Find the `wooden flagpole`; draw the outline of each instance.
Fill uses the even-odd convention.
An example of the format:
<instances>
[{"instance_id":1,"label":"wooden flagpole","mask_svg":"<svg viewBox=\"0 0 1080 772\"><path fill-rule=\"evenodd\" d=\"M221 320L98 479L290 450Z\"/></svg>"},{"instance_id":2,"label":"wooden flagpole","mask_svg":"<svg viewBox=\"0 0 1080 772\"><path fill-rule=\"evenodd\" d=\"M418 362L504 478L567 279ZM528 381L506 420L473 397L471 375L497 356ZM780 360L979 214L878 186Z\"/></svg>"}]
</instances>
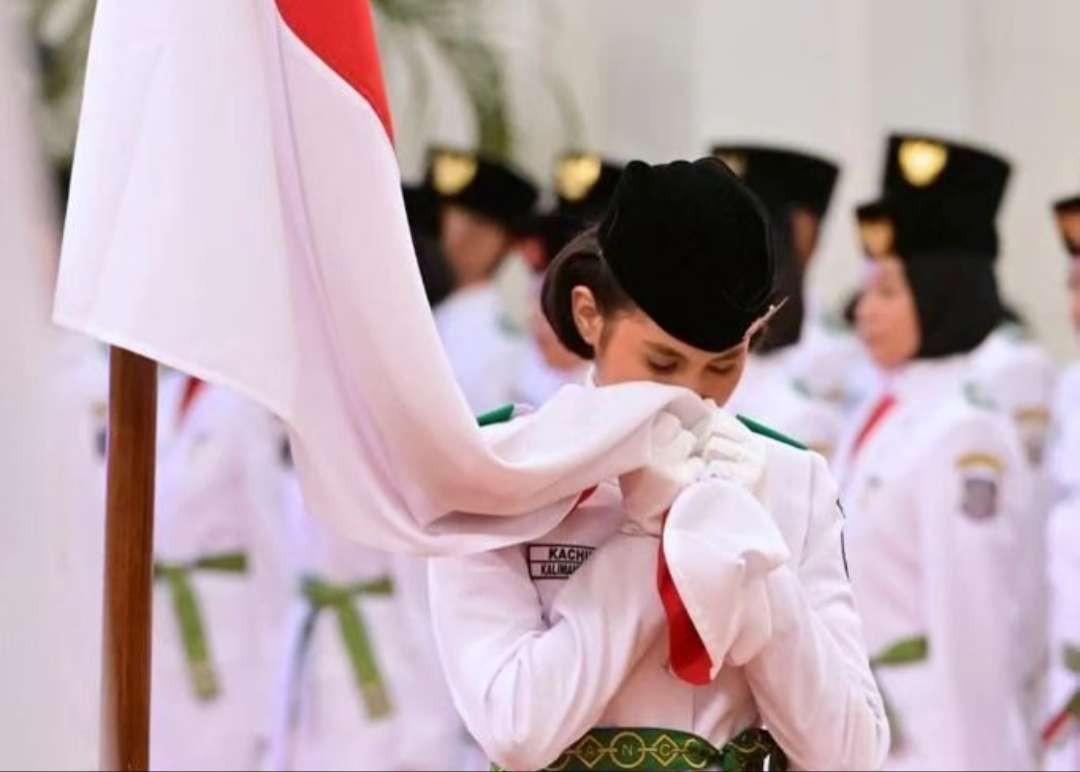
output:
<instances>
[{"instance_id":1,"label":"wooden flagpole","mask_svg":"<svg viewBox=\"0 0 1080 772\"><path fill-rule=\"evenodd\" d=\"M147 770L149 766L149 732L152 594L153 570L153 512L156 442L157 362L114 346L110 350L110 380L106 510L106 534L102 674L101 767L106 770Z\"/></svg>"}]
</instances>

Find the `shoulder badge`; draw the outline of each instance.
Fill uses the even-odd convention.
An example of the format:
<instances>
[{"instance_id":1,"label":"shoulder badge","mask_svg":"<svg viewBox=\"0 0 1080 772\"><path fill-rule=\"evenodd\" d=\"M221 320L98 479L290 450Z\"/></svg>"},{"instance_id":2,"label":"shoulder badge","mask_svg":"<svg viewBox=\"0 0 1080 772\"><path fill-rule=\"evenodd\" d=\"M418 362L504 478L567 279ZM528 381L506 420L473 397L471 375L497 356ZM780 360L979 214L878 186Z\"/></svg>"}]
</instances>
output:
<instances>
[{"instance_id":1,"label":"shoulder badge","mask_svg":"<svg viewBox=\"0 0 1080 772\"><path fill-rule=\"evenodd\" d=\"M990 519L997 514L999 506L999 479L1005 468L1004 462L996 456L984 453L968 453L956 459L956 467L962 478L960 510L973 519L978 520Z\"/></svg>"}]
</instances>

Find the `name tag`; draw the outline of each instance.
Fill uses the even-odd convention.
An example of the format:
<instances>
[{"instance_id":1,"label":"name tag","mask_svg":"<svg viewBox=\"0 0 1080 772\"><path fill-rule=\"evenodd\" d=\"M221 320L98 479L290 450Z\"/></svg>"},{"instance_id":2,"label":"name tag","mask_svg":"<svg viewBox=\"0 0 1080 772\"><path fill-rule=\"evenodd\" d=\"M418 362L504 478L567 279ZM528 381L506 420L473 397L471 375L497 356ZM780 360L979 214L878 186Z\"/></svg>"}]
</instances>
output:
<instances>
[{"instance_id":1,"label":"name tag","mask_svg":"<svg viewBox=\"0 0 1080 772\"><path fill-rule=\"evenodd\" d=\"M530 577L534 580L564 580L571 576L590 556L595 548L590 546L561 544L529 544L528 549L528 560Z\"/></svg>"}]
</instances>

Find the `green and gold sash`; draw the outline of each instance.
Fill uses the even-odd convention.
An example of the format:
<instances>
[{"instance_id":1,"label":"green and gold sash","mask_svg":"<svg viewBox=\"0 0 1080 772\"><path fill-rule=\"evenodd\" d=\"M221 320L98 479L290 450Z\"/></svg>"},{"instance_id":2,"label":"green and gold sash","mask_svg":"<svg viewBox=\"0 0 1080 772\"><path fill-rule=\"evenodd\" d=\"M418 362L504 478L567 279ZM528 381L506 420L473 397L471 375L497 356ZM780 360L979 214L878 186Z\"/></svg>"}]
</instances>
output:
<instances>
[{"instance_id":1,"label":"green and gold sash","mask_svg":"<svg viewBox=\"0 0 1080 772\"><path fill-rule=\"evenodd\" d=\"M192 574L197 571L211 571L243 575L247 570L247 559L243 553L226 553L204 557L188 563L170 563L158 560L154 567L154 577L167 583L170 590L174 612L181 635L193 691L200 701L210 701L218 697L222 688L213 661L212 651L197 596L191 581Z\"/></svg>"},{"instance_id":2,"label":"green and gold sash","mask_svg":"<svg viewBox=\"0 0 1080 772\"><path fill-rule=\"evenodd\" d=\"M610 727L592 729L560 755L553 763L543 769L571 772L583 770L724 770L728 772L749 772L753 770L768 770L783 772L788 768L786 756L767 730L756 728L747 729L719 749L701 737L677 730L653 728ZM493 764L492 770L501 770Z\"/></svg>"},{"instance_id":3,"label":"green and gold sash","mask_svg":"<svg viewBox=\"0 0 1080 772\"><path fill-rule=\"evenodd\" d=\"M884 650L870 660L871 669L876 673L879 669L909 666L927 660L929 652L929 642L925 636L914 636L899 641ZM901 720L879 680L878 684L892 737L892 748L899 749L905 742Z\"/></svg>"},{"instance_id":4,"label":"green and gold sash","mask_svg":"<svg viewBox=\"0 0 1080 772\"><path fill-rule=\"evenodd\" d=\"M361 596L391 596L394 591L392 580L386 577L371 581L340 585L330 583L309 575L301 581L301 593L308 602L309 610L304 622L299 651L301 662L305 659L318 616L324 611L329 610L335 613L347 655L368 716L373 719L383 718L391 713L393 709L375 654L366 623L356 606L355 600Z\"/></svg>"}]
</instances>

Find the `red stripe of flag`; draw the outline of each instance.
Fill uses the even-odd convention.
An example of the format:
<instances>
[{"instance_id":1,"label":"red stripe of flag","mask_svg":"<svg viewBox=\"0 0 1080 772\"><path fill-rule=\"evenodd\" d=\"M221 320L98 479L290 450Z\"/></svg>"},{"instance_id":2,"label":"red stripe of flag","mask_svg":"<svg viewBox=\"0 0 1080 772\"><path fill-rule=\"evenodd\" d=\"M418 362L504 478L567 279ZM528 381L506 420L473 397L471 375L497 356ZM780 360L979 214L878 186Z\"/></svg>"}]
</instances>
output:
<instances>
[{"instance_id":1,"label":"red stripe of flag","mask_svg":"<svg viewBox=\"0 0 1080 772\"><path fill-rule=\"evenodd\" d=\"M672 671L683 681L696 685L708 684L713 663L680 595L666 563L661 535L661 546L659 551L657 571L657 585L668 623L669 649L669 658ZM666 524L666 512L663 519Z\"/></svg>"},{"instance_id":2,"label":"red stripe of flag","mask_svg":"<svg viewBox=\"0 0 1080 772\"><path fill-rule=\"evenodd\" d=\"M394 134L390 109L385 89L371 9L368 0L275 0L278 10L286 24L313 53L357 91L374 109L392 143Z\"/></svg>"}]
</instances>

